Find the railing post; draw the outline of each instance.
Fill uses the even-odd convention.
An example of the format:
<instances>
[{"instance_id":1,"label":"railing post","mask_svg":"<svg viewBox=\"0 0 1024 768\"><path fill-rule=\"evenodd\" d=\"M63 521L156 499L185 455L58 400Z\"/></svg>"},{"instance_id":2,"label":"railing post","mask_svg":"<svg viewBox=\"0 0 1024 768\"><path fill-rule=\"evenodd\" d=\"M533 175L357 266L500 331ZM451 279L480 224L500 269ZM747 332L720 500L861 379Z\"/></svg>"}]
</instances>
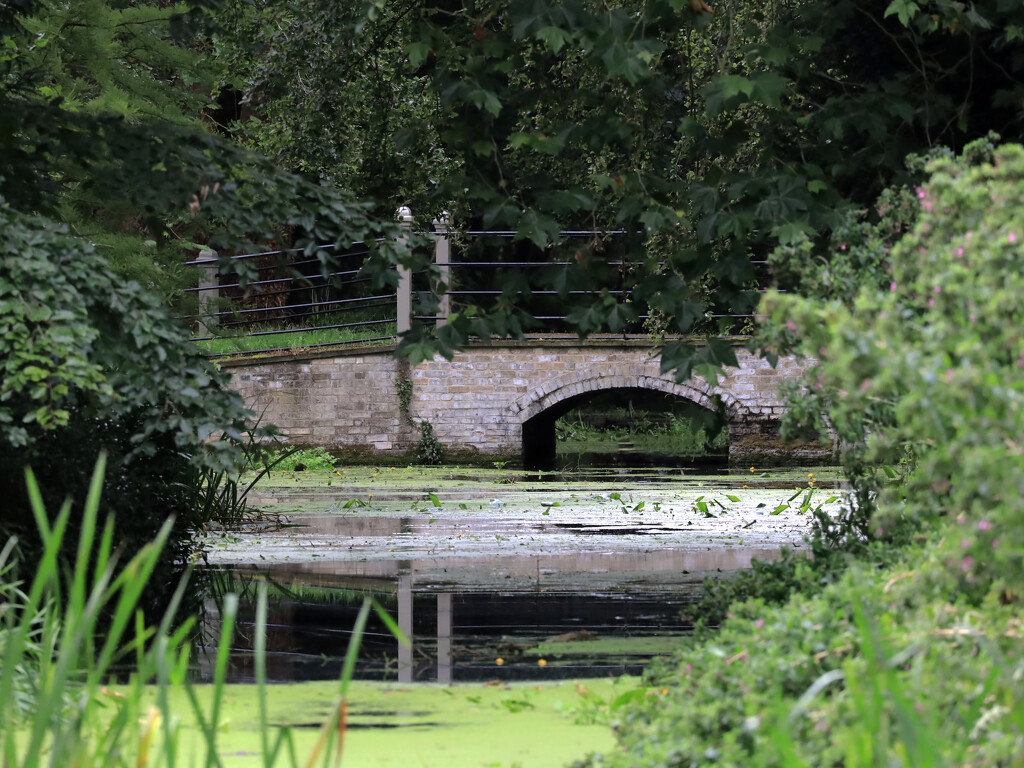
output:
<instances>
[{"instance_id":1,"label":"railing post","mask_svg":"<svg viewBox=\"0 0 1024 768\"><path fill-rule=\"evenodd\" d=\"M436 325L441 326L445 324L451 312L451 300L447 291L450 286L450 242L448 236L450 221L448 212L444 211L439 219L432 221L436 231L435 252L435 263L438 267L441 280L445 286L445 294L440 297L438 315Z\"/></svg>"},{"instance_id":2,"label":"railing post","mask_svg":"<svg viewBox=\"0 0 1024 768\"><path fill-rule=\"evenodd\" d=\"M210 335L217 324L216 311L219 295L218 262L216 252L210 249L205 249L200 251L196 261L199 266L198 296L199 336Z\"/></svg>"},{"instance_id":3,"label":"railing post","mask_svg":"<svg viewBox=\"0 0 1024 768\"><path fill-rule=\"evenodd\" d=\"M410 270L405 267L397 266L399 280L397 290L397 332L401 334L411 329L412 299L412 278ZM401 227L406 231L404 238L407 243L409 239L408 234L411 230L413 219L410 207L404 206L398 209L397 214Z\"/></svg>"}]
</instances>

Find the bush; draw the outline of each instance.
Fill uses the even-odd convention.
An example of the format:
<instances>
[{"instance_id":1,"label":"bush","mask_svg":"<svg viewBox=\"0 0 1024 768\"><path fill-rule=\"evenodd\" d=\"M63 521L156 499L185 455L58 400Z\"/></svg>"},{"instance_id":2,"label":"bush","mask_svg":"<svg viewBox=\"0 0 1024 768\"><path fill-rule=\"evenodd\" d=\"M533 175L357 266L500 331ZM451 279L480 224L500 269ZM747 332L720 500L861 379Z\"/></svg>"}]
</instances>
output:
<instances>
[{"instance_id":1,"label":"bush","mask_svg":"<svg viewBox=\"0 0 1024 768\"><path fill-rule=\"evenodd\" d=\"M437 465L442 464L443 458L443 447L434 432L433 425L427 420L423 419L418 424L421 434L417 444L417 448L416 461L422 464Z\"/></svg>"},{"instance_id":2,"label":"bush","mask_svg":"<svg viewBox=\"0 0 1024 768\"><path fill-rule=\"evenodd\" d=\"M194 466L219 472L231 470L242 455L238 447L250 415L238 395L221 387L226 378L188 342L184 330L153 295L114 276L92 246L46 218L16 213L0 199L0 452L7 459L0 467L0 493L6 504L0 522L0 541L17 534L22 559L33 562L43 548L24 484L24 467L35 469L47 508L55 511L67 498L84 498L95 456L104 451L109 457L108 499L105 508L115 518L114 540L130 554L154 537L169 516L175 519L154 588L142 601L155 611L166 601L166 588L191 558L191 532L208 522L202 490L192 483ZM69 540L77 533L81 512L75 507L69 522Z\"/></svg>"},{"instance_id":3,"label":"bush","mask_svg":"<svg viewBox=\"0 0 1024 768\"><path fill-rule=\"evenodd\" d=\"M889 257L891 279L885 291L863 290L851 305L779 296L768 299L765 306L777 326L791 326L800 334L802 350L819 358L820 365L805 382L808 392L787 424L810 410L825 414L860 461L907 465L907 482L882 492L878 503L888 511L873 518L863 532L881 539L902 519L915 518L929 526L946 517L959 518L961 531L945 546L951 572L975 601L984 596L995 580L1019 584L1024 576L1019 556L1024 537L1013 502L1024 490L1021 447L1024 350L1020 336L1024 322L1024 257L1024 147L982 141L969 146L961 159L944 158L930 163L931 178L914 191L921 209L914 229L893 247Z\"/></svg>"},{"instance_id":4,"label":"bush","mask_svg":"<svg viewBox=\"0 0 1024 768\"><path fill-rule=\"evenodd\" d=\"M969 146L960 158L933 158L928 181L914 190L916 222L878 265L890 278L880 291L874 274L847 297L767 296L762 309L770 316L768 338L795 344L821 362L803 383L805 392L788 417L786 428L796 434L812 420L831 423L845 443L859 502L818 537L812 563L791 558L758 569L749 579L720 588L718 608L728 616L719 634L700 633L674 659L650 670L648 681L660 693L627 710L617 722L623 752L589 759L589 765L653 766L736 765L1010 765L1024 750L1024 669L1019 652L1019 604L1024 584L1024 535L1019 500L1024 492L1024 376L1024 306L1024 148L985 141ZM898 483L876 483L876 463L895 466ZM784 604L771 606L788 587L796 590Z\"/></svg>"}]
</instances>

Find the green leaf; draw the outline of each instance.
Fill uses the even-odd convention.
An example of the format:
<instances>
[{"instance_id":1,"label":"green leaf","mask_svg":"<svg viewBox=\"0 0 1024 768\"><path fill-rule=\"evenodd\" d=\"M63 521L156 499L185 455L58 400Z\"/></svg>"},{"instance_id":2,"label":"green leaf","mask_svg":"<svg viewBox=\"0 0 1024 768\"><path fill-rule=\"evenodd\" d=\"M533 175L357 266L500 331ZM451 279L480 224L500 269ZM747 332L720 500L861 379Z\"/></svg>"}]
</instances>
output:
<instances>
[{"instance_id":1,"label":"green leaf","mask_svg":"<svg viewBox=\"0 0 1024 768\"><path fill-rule=\"evenodd\" d=\"M430 50L430 44L420 41L410 43L406 48L406 51L410 64L413 68L417 68L428 58Z\"/></svg>"},{"instance_id":2,"label":"green leaf","mask_svg":"<svg viewBox=\"0 0 1024 768\"><path fill-rule=\"evenodd\" d=\"M790 221L773 227L771 231L772 235L777 238L782 245L797 243L801 242L807 238L814 235L814 230L810 225L805 222L799 221Z\"/></svg>"},{"instance_id":3,"label":"green leaf","mask_svg":"<svg viewBox=\"0 0 1024 768\"><path fill-rule=\"evenodd\" d=\"M908 26L910 21L916 14L919 10L919 4L913 0L893 0L887 8L884 14L884 19L896 13L900 22L904 27Z\"/></svg>"},{"instance_id":4,"label":"green leaf","mask_svg":"<svg viewBox=\"0 0 1024 768\"><path fill-rule=\"evenodd\" d=\"M731 99L737 96L742 95L750 96L754 93L755 85L753 81L745 77L734 75L723 75L717 79L720 86L723 99Z\"/></svg>"},{"instance_id":5,"label":"green leaf","mask_svg":"<svg viewBox=\"0 0 1024 768\"><path fill-rule=\"evenodd\" d=\"M559 27L551 26L547 26L539 29L534 33L535 38L545 43L552 52L557 53L571 40L571 35L565 30Z\"/></svg>"},{"instance_id":6,"label":"green leaf","mask_svg":"<svg viewBox=\"0 0 1024 768\"><path fill-rule=\"evenodd\" d=\"M781 98L790 83L789 79L775 72L768 71L756 74L753 79L754 86L751 98L767 106L776 108L781 105Z\"/></svg>"}]
</instances>

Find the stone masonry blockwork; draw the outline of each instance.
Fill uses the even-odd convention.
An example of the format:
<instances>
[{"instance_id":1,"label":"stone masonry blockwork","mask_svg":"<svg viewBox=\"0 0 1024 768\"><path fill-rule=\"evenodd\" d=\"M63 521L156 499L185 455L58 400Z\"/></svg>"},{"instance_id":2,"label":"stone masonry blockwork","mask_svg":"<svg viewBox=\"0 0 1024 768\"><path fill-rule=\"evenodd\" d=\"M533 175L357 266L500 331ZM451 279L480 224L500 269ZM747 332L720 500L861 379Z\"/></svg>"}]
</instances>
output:
<instances>
[{"instance_id":1,"label":"stone masonry blockwork","mask_svg":"<svg viewBox=\"0 0 1024 768\"><path fill-rule=\"evenodd\" d=\"M730 457L737 462L781 452L804 458L823 458L832 449L818 446L781 447L777 437L778 422L785 408L778 392L781 382L795 379L812 361L782 358L775 369L745 349L737 347L738 369L731 369L715 386L698 377L679 384L671 374L661 374L659 357L645 340L561 340L502 342L473 346L457 353L451 363L438 357L412 369L395 357L393 346L221 363L232 376L231 385L266 422L276 424L294 444L320 445L351 457L398 456L414 454L419 434L401 411L397 381L408 377L413 383L410 414L414 422L428 420L449 457L509 458L521 454L524 422L571 397L613 388L646 389L686 398L705 407L722 406L730 429Z\"/></svg>"}]
</instances>

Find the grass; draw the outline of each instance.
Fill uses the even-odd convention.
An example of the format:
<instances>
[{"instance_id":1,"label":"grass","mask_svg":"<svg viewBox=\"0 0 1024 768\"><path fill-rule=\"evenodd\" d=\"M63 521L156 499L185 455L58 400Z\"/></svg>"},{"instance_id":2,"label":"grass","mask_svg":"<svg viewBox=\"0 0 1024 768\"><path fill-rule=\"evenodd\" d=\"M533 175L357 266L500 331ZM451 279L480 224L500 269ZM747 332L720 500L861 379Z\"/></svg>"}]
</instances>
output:
<instances>
[{"instance_id":1,"label":"grass","mask_svg":"<svg viewBox=\"0 0 1024 768\"><path fill-rule=\"evenodd\" d=\"M383 320L375 324L346 328L324 329L278 333L271 335L256 335L248 334L226 335L213 339L197 341L198 346L213 355L224 355L251 352L259 352L274 349L291 349L321 345L340 344L349 344L361 341L385 337L387 342L393 341L397 333L395 323Z\"/></svg>"},{"instance_id":2,"label":"grass","mask_svg":"<svg viewBox=\"0 0 1024 768\"><path fill-rule=\"evenodd\" d=\"M289 448L273 451L257 460L250 461L250 465L255 469L264 469L283 471L297 471L297 467L302 467L301 471L332 471L338 461L332 454L322 447L312 448Z\"/></svg>"},{"instance_id":3,"label":"grass","mask_svg":"<svg viewBox=\"0 0 1024 768\"><path fill-rule=\"evenodd\" d=\"M629 414L622 408L601 415L612 423L599 426L594 424L583 410L576 410L557 420L555 428L559 451L563 453L585 452L596 453L614 453L621 450L620 441L630 441L633 449L644 452L694 456L702 456L713 450L725 450L728 446L728 431L722 428L713 438L695 419L673 413L652 413L644 411Z\"/></svg>"}]
</instances>

